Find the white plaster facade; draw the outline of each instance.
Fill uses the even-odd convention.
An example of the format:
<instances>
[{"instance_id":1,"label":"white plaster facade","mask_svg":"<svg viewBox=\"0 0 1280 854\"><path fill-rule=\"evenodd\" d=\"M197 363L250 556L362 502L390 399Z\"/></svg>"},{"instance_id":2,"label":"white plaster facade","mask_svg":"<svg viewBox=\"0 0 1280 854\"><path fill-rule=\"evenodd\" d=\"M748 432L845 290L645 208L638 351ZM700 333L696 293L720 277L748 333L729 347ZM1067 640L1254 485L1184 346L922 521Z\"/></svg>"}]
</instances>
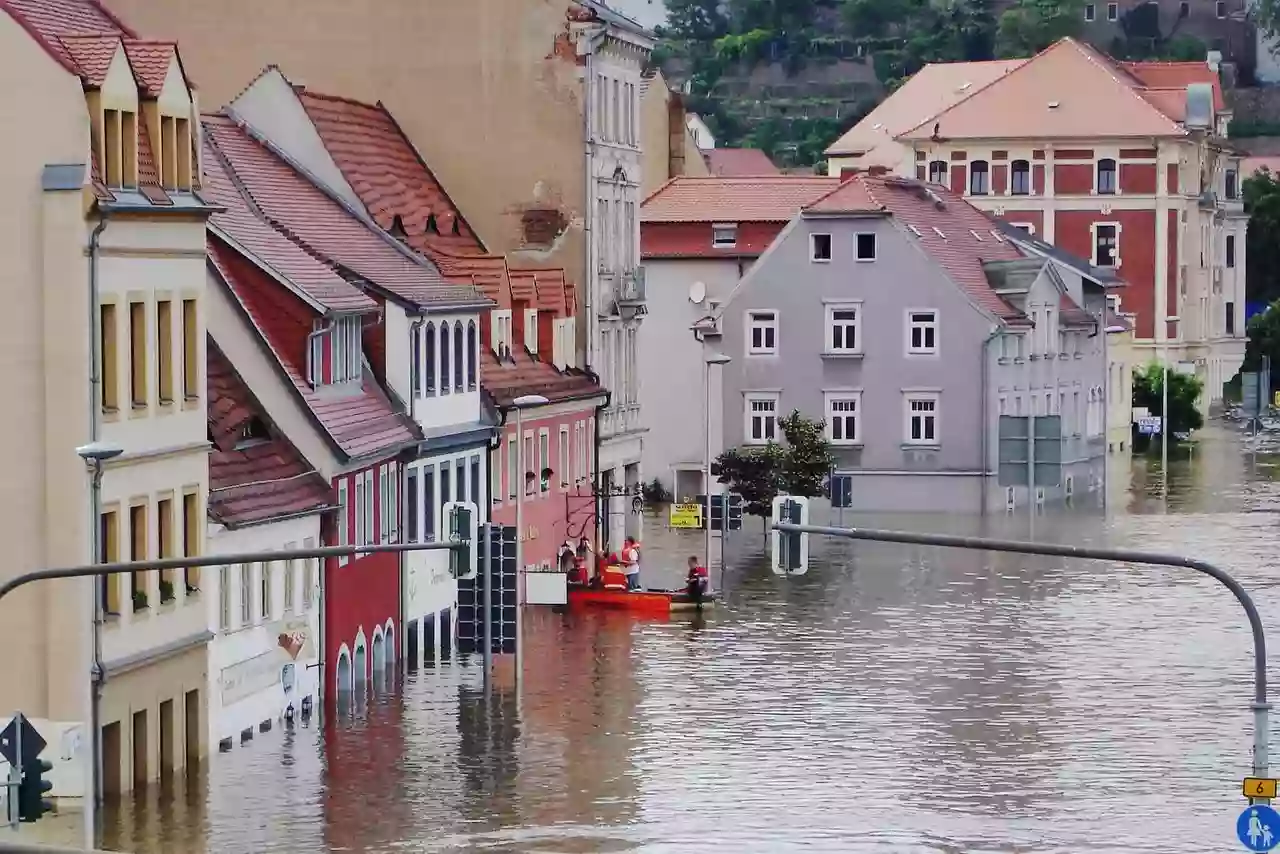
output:
<instances>
[{"instance_id":1,"label":"white plaster facade","mask_svg":"<svg viewBox=\"0 0 1280 854\"><path fill-rule=\"evenodd\" d=\"M321 604L318 560L311 559L210 568L204 587L208 625L214 636L209 645L208 695L209 699L209 743L226 750L248 737L281 724L289 707L300 718L305 697L319 710L319 639ZM312 548L320 542L320 515L314 514L230 530L216 523L207 526L210 555ZM303 640L296 658L281 646L281 633Z\"/></svg>"},{"instance_id":2,"label":"white plaster facade","mask_svg":"<svg viewBox=\"0 0 1280 854\"><path fill-rule=\"evenodd\" d=\"M638 346L639 330L646 310L647 290L640 254L641 153L640 102L643 86L642 71L654 44L652 37L637 28L609 23L582 33L580 53L584 53L588 184L587 217L588 228L587 349L587 363L611 395L609 406L600 413L599 488L602 494L601 511L602 536L613 546L619 546L625 535L640 536L641 516L631 512L631 498L613 493L637 490L643 481L641 466L643 437L648 420L641 408L642 369Z\"/></svg>"}]
</instances>

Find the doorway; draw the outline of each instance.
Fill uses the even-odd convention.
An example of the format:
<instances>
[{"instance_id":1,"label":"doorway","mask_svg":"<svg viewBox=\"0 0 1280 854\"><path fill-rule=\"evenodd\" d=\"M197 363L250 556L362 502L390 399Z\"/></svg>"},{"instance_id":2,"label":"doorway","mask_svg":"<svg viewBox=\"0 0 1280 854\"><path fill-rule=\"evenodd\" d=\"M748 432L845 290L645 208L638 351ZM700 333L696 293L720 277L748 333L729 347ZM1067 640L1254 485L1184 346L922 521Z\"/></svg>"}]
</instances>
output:
<instances>
[{"instance_id":1,"label":"doorway","mask_svg":"<svg viewBox=\"0 0 1280 854\"><path fill-rule=\"evenodd\" d=\"M148 773L148 715L146 709L133 713L132 720L132 765L133 771L132 778L134 789L145 788L149 780Z\"/></svg>"},{"instance_id":2,"label":"doorway","mask_svg":"<svg viewBox=\"0 0 1280 854\"><path fill-rule=\"evenodd\" d=\"M175 766L174 759L174 706L173 699L162 701L159 708L159 774L162 782L171 780Z\"/></svg>"},{"instance_id":3,"label":"doorway","mask_svg":"<svg viewBox=\"0 0 1280 854\"><path fill-rule=\"evenodd\" d=\"M102 741L101 745L102 757L102 789L104 796L119 796L123 791L121 773L122 758L121 727L120 722L113 722L102 727Z\"/></svg>"},{"instance_id":4,"label":"doorway","mask_svg":"<svg viewBox=\"0 0 1280 854\"><path fill-rule=\"evenodd\" d=\"M188 772L199 767L201 751L201 736L200 689L193 689L184 694L184 715L185 719L184 732L185 761Z\"/></svg>"},{"instance_id":5,"label":"doorway","mask_svg":"<svg viewBox=\"0 0 1280 854\"><path fill-rule=\"evenodd\" d=\"M599 534L602 553L607 553L612 545L611 540L612 512L613 471L609 470L600 473L600 484L599 491L600 495L597 499L599 510Z\"/></svg>"}]
</instances>

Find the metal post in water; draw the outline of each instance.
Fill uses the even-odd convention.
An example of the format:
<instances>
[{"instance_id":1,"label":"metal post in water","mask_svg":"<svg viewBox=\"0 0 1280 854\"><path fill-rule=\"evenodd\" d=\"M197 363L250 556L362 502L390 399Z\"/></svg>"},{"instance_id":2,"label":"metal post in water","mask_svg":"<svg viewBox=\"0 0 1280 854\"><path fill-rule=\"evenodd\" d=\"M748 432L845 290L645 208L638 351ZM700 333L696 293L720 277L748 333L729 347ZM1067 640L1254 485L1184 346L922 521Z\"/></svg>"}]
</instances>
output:
<instances>
[{"instance_id":1,"label":"metal post in water","mask_svg":"<svg viewBox=\"0 0 1280 854\"><path fill-rule=\"evenodd\" d=\"M480 570L482 574L482 611L483 640L482 659L484 692L487 700L491 695L492 687L493 652L492 631L492 580L493 564L495 559L494 550L493 524L483 525L485 552L485 559ZM519 444L524 440L520 437L516 443ZM517 487L523 490L523 483Z\"/></svg>"}]
</instances>

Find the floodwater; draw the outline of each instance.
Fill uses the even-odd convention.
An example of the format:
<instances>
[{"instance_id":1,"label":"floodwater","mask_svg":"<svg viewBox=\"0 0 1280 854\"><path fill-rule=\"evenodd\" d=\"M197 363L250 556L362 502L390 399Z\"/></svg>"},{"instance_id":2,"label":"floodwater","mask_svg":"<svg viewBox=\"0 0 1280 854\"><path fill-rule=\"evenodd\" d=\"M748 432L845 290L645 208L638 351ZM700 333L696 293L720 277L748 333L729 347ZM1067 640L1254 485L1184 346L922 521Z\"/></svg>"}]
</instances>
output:
<instances>
[{"instance_id":1,"label":"floodwater","mask_svg":"<svg viewBox=\"0 0 1280 854\"><path fill-rule=\"evenodd\" d=\"M730 545L726 607L709 616L653 621L613 613L535 614L527 621L526 680L519 700L505 671L486 703L475 666L459 661L409 675L398 689L372 700L355 719L274 732L218 757L192 782L109 809L102 844L109 849L152 852L484 852L696 854L700 852L947 852L1155 852L1185 854L1238 850L1233 829L1250 763L1252 652L1241 610L1217 583L1186 571L864 543L817 543L815 567L803 578L777 579L766 568L761 522L751 518ZM1280 450L1259 444L1251 453L1229 427L1208 429L1194 459L1172 465L1167 499L1145 461L1112 479L1113 505L1106 519L1087 496L1071 511L1034 520L1038 539L1189 553L1229 567L1254 592L1268 626L1279 628ZM961 517L846 517L845 523L1025 537L1033 526L1027 515L987 521ZM650 520L646 544L647 582L700 547L700 535L678 535Z\"/></svg>"}]
</instances>

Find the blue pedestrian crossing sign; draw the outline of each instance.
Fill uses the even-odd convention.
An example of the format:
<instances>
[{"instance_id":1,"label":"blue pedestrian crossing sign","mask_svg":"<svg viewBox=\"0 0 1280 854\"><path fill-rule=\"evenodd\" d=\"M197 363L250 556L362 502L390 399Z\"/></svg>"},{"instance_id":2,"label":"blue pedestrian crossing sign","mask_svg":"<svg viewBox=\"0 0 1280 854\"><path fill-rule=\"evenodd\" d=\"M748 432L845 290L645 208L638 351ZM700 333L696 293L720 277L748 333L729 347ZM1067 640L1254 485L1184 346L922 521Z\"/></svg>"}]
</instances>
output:
<instances>
[{"instance_id":1,"label":"blue pedestrian crossing sign","mask_svg":"<svg viewBox=\"0 0 1280 854\"><path fill-rule=\"evenodd\" d=\"M1280 842L1280 814L1268 806L1259 804L1247 807L1240 815L1237 822L1237 836L1249 851L1260 852L1271 852Z\"/></svg>"}]
</instances>

